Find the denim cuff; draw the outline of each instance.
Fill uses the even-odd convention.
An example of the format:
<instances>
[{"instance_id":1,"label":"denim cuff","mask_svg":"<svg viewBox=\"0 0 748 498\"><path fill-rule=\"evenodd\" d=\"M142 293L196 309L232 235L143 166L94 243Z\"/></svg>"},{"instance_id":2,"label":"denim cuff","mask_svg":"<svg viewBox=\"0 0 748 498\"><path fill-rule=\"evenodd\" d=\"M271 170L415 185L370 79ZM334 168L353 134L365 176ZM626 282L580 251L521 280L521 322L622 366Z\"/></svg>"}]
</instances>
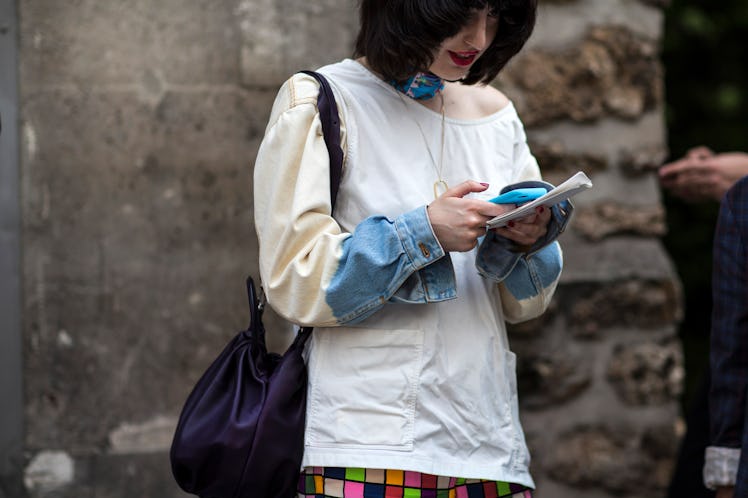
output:
<instances>
[{"instance_id":1,"label":"denim cuff","mask_svg":"<svg viewBox=\"0 0 748 498\"><path fill-rule=\"evenodd\" d=\"M480 274L489 279L498 282L503 281L512 271L521 257L525 255L530 256L536 253L556 240L566 228L573 212L575 206L568 199L551 207L551 218L548 224L546 234L535 242L529 249L521 248L514 242L496 234L493 230L489 230L480 244L475 264ZM501 191L503 193L520 188L531 188L542 187L548 191L554 188L552 184L541 181L525 181L505 186Z\"/></svg>"},{"instance_id":2,"label":"denim cuff","mask_svg":"<svg viewBox=\"0 0 748 498\"><path fill-rule=\"evenodd\" d=\"M480 243L476 257L475 264L478 271L482 276L498 283L504 280L512 271L524 253L518 251L515 243L507 239L496 234L493 230L489 230L486 235Z\"/></svg>"},{"instance_id":3,"label":"denim cuff","mask_svg":"<svg viewBox=\"0 0 748 498\"><path fill-rule=\"evenodd\" d=\"M429 220L426 206L422 206L398 217L395 221L395 226L401 242L415 270L397 290L390 299L392 302L414 303L437 302L457 298L456 283L456 278L451 258L443 249L435 235Z\"/></svg>"},{"instance_id":4,"label":"denim cuff","mask_svg":"<svg viewBox=\"0 0 748 498\"><path fill-rule=\"evenodd\" d=\"M394 224L397 234L407 254L415 269L421 269L443 257L445 253L434 233L428 217L426 205L396 217Z\"/></svg>"}]
</instances>

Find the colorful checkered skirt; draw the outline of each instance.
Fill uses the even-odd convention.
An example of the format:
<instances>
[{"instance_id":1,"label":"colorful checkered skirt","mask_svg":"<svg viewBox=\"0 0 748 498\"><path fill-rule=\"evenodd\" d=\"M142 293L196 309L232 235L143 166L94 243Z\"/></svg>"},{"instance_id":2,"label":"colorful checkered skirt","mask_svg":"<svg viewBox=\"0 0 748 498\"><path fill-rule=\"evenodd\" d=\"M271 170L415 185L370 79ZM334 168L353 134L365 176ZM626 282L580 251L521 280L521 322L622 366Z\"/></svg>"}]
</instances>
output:
<instances>
[{"instance_id":1,"label":"colorful checkered skirt","mask_svg":"<svg viewBox=\"0 0 748 498\"><path fill-rule=\"evenodd\" d=\"M531 491L524 486L496 481L438 476L416 472L393 470L354 468L316 467L307 467L300 475L298 490L298 498L483 498L532 498Z\"/></svg>"}]
</instances>

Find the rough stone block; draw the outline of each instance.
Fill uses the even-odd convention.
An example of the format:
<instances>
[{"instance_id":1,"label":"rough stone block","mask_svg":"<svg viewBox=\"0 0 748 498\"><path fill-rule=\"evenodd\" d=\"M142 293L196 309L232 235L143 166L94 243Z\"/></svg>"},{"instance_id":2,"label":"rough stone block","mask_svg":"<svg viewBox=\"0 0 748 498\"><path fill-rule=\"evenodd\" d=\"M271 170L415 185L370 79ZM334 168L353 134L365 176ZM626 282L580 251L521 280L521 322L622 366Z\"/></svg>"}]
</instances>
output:
<instances>
[{"instance_id":1,"label":"rough stone block","mask_svg":"<svg viewBox=\"0 0 748 498\"><path fill-rule=\"evenodd\" d=\"M512 95L520 94L515 103L526 125L531 126L545 125L556 120L569 119L579 122L591 121L610 115L625 119L633 120L662 103L662 69L657 57L657 41L640 37L625 28L613 26L601 26L591 29L585 39L573 48L560 51L537 49L526 52L508 67L500 81Z\"/></svg>"},{"instance_id":2,"label":"rough stone block","mask_svg":"<svg viewBox=\"0 0 748 498\"><path fill-rule=\"evenodd\" d=\"M568 48L582 40L591 26L609 25L618 26L631 31L639 36L650 39L661 39L664 14L662 10L643 1L631 0L567 0L548 1L544 0L539 2L539 14L536 28L528 43L529 48L541 47L546 49L557 50Z\"/></svg>"},{"instance_id":3,"label":"rough stone block","mask_svg":"<svg viewBox=\"0 0 748 498\"><path fill-rule=\"evenodd\" d=\"M556 183L563 180L573 172L584 170L594 182L594 188L575 198L574 202L578 206L611 201L629 205L648 206L661 200L661 189L656 173L660 158L664 157L665 125L660 112L648 112L633 123L610 117L591 123L558 122L547 126L528 130L528 140L543 172L549 181Z\"/></svg>"},{"instance_id":4,"label":"rough stone block","mask_svg":"<svg viewBox=\"0 0 748 498\"><path fill-rule=\"evenodd\" d=\"M562 236L561 243L564 250L564 269L560 280L565 284L580 283L603 283L639 279L655 281L673 280L677 277L673 265L658 239L622 235L605 238L594 244L590 243L577 234L573 228L575 222L572 219L572 229L566 231Z\"/></svg>"},{"instance_id":5,"label":"rough stone block","mask_svg":"<svg viewBox=\"0 0 748 498\"><path fill-rule=\"evenodd\" d=\"M571 152L561 143L557 141L549 143L535 143L529 139L529 145L542 170L544 178L552 183L557 184L578 171L583 171L589 175L604 170L608 167L608 159L602 153L582 152Z\"/></svg>"},{"instance_id":6,"label":"rough stone block","mask_svg":"<svg viewBox=\"0 0 748 498\"><path fill-rule=\"evenodd\" d=\"M651 173L661 166L667 158L668 151L664 144L651 145L621 151L619 159L619 165L623 172L632 177L638 175Z\"/></svg>"},{"instance_id":7,"label":"rough stone block","mask_svg":"<svg viewBox=\"0 0 748 498\"><path fill-rule=\"evenodd\" d=\"M668 485L670 461L676 438L671 428L658 426L658 430L662 431L663 439L668 438L672 441L669 445L670 450L664 455L658 451L652 452L648 436L651 432L641 433L632 425L607 426L603 424L593 426L580 426L561 436L554 446L547 467L550 475L556 480L574 487L601 489L616 495L642 496L642 483L647 482L646 487L654 492L662 492Z\"/></svg>"},{"instance_id":8,"label":"rough stone block","mask_svg":"<svg viewBox=\"0 0 748 498\"><path fill-rule=\"evenodd\" d=\"M626 402L633 405L647 405L667 403L676 400L682 391L684 373L682 352L679 345L676 341L670 339L657 342L637 342L630 344L620 344L614 349L608 370L608 377L619 395Z\"/></svg>"},{"instance_id":9,"label":"rough stone block","mask_svg":"<svg viewBox=\"0 0 748 498\"><path fill-rule=\"evenodd\" d=\"M682 316L680 288L674 280L653 281L639 280L631 280L598 285L564 286L564 308L569 310L568 327L577 338L595 338L607 328L630 328L640 330L660 328L678 321Z\"/></svg>"},{"instance_id":10,"label":"rough stone block","mask_svg":"<svg viewBox=\"0 0 748 498\"><path fill-rule=\"evenodd\" d=\"M586 389L593 381L592 365L588 358L583 354L562 346L561 348L543 348L533 353L531 348L520 348L524 354L518 355L518 373L519 390L522 394L522 408L537 409L555 407L574 398Z\"/></svg>"},{"instance_id":11,"label":"rough stone block","mask_svg":"<svg viewBox=\"0 0 748 498\"><path fill-rule=\"evenodd\" d=\"M665 212L662 204L656 204L649 206L629 206L614 202L607 202L593 206L581 208L576 212L573 227L576 232L593 242L612 235L631 234L643 236L662 236L666 233Z\"/></svg>"}]
</instances>

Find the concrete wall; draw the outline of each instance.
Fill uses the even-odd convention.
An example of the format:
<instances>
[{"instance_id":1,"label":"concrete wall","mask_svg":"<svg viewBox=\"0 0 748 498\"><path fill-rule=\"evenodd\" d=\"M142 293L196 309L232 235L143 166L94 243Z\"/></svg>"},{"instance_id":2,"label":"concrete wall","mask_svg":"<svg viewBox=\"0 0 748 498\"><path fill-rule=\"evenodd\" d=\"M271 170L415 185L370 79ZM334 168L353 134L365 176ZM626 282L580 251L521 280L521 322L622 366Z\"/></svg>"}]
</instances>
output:
<instances>
[{"instance_id":1,"label":"concrete wall","mask_svg":"<svg viewBox=\"0 0 748 498\"><path fill-rule=\"evenodd\" d=\"M24 480L28 496L82 497L181 496L170 475L166 454L177 414L191 386L227 340L246 323L243 275L256 273L257 246L252 225L251 168L277 86L291 73L349 56L356 27L354 2L335 0L159 0L19 0L20 54L21 173L25 447ZM562 237L568 266L550 314L513 329L512 344L520 356L522 416L534 454L533 469L540 487L537 497L662 496L675 449L678 394L683 371L674 326L679 316L680 293L672 267L659 242L664 216L655 179L644 170L664 157L662 73L657 57L662 21L661 2L630 0L542 0L539 26L528 47L497 82L516 102L538 157L551 181L583 168L597 187L580 199L573 227ZM280 349L288 337L279 335L272 344Z\"/></svg>"},{"instance_id":2,"label":"concrete wall","mask_svg":"<svg viewBox=\"0 0 748 498\"><path fill-rule=\"evenodd\" d=\"M0 257L0 398L5 406L0 411L0 497L19 495L21 491L20 469L23 464L23 405L21 377L22 341L21 325L20 210L18 145L17 44L18 37L16 7L15 2L0 2Z\"/></svg>"}]
</instances>

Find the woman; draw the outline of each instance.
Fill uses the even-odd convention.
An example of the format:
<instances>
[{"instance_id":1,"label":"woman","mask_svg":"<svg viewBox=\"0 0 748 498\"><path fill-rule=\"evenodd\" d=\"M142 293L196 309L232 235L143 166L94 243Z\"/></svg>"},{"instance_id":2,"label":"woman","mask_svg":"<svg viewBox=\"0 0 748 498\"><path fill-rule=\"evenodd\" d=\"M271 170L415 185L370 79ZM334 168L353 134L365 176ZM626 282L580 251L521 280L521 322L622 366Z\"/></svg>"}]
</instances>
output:
<instances>
[{"instance_id":1,"label":"woman","mask_svg":"<svg viewBox=\"0 0 748 498\"><path fill-rule=\"evenodd\" d=\"M363 0L360 7L361 25L355 57L320 69L333 86L340 112L345 163L335 211L330 213L328 159L316 106L318 86L311 77L296 74L280 89L255 166L255 218L260 247L260 272L269 303L289 321L316 327L308 347L309 386L304 460L299 496L527 496L534 485L528 471L529 457L518 417L514 354L509 350L504 321L524 321L544 312L561 273L561 252L555 239L565 225L572 206L546 208L507 227L486 232L486 222L510 208L486 201L502 191L522 186L543 186L537 164L526 144L522 125L507 97L486 84L519 51L533 30L536 0Z\"/></svg>"}]
</instances>

